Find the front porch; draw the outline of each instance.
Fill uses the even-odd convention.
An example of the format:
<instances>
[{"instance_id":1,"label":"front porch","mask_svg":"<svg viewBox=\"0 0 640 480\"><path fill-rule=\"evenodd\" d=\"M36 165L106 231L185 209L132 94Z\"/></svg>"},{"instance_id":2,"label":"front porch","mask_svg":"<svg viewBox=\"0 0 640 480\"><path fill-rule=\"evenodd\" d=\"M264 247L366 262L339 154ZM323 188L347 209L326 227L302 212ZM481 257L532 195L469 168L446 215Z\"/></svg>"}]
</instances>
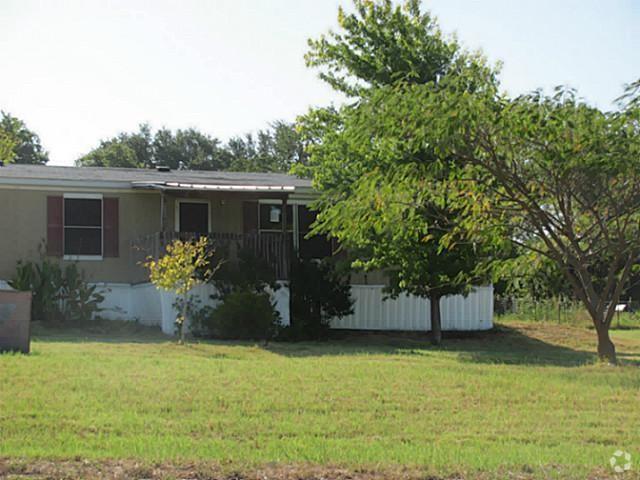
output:
<instances>
[{"instance_id":1,"label":"front porch","mask_svg":"<svg viewBox=\"0 0 640 480\"><path fill-rule=\"evenodd\" d=\"M247 251L271 266L277 280L289 281L291 261L296 257L311 258L322 258L332 254L332 243L323 237L306 238L315 219L315 214L308 206L314 197L303 181L287 176L277 175L264 179L261 174L250 175L242 182L221 177L216 183L198 183L174 181L173 172L166 172L168 181L155 181L133 182L133 188L157 197L159 209L154 212L158 219L157 227L153 230L139 231L130 237L129 246L131 263L136 266L136 283L146 281L146 271L140 266L148 258L157 259L165 253L167 245L177 239L185 240L206 237L219 259L229 262L237 262L240 251Z\"/></svg>"},{"instance_id":2,"label":"front porch","mask_svg":"<svg viewBox=\"0 0 640 480\"><path fill-rule=\"evenodd\" d=\"M136 264L142 264L147 258L158 259L166 252L166 246L177 240L192 240L198 238L206 237L212 249L216 252L216 256L227 261L236 262L240 251L245 250L250 252L258 258L262 259L272 268L277 280L289 280L290 264L294 254L293 243L291 236L286 234L269 232L239 233L228 233L216 232L206 233L163 231L140 237L132 241L131 248L133 260Z\"/></svg>"},{"instance_id":3,"label":"front porch","mask_svg":"<svg viewBox=\"0 0 640 480\"><path fill-rule=\"evenodd\" d=\"M266 262L272 268L277 280L288 280L291 261L299 243L298 205L302 203L300 195L296 195L294 183L289 177L282 177L287 182L266 184L258 179L250 179L254 182L230 183L225 179L215 184L171 181L172 174L168 172L169 182L134 182L135 189L157 192L160 209L158 231L143 233L133 238L130 243L132 261L138 266L148 258L157 259L165 253L167 245L178 239L183 240L206 237L219 260L237 262L240 251L247 251ZM294 195L293 204L290 199Z\"/></svg>"}]
</instances>

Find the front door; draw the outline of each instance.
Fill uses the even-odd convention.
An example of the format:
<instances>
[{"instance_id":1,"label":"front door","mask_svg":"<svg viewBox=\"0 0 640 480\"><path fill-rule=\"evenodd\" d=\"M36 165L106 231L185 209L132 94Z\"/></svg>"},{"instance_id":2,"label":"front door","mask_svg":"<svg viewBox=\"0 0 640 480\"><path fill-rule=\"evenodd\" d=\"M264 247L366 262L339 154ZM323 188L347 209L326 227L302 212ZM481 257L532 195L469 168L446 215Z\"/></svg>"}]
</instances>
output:
<instances>
[{"instance_id":1,"label":"front door","mask_svg":"<svg viewBox=\"0 0 640 480\"><path fill-rule=\"evenodd\" d=\"M204 234L209 233L209 204L204 202L198 202L180 201L178 211L178 231L182 232Z\"/></svg>"}]
</instances>

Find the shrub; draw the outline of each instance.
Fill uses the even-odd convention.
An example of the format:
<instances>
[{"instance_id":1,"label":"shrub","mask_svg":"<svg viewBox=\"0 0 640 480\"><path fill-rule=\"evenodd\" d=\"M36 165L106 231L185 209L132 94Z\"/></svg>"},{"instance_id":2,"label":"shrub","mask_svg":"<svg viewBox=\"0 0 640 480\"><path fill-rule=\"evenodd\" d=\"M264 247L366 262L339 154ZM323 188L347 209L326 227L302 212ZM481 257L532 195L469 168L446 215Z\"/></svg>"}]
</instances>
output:
<instances>
[{"instance_id":1,"label":"shrub","mask_svg":"<svg viewBox=\"0 0 640 480\"><path fill-rule=\"evenodd\" d=\"M215 277L210 278L218 293L216 298L222 298L231 293L239 290L252 291L258 293L263 292L267 289L276 290L279 286L276 281L276 276L274 271L270 264L263 258L256 256L252 250L248 249L240 249L238 252L238 257L237 261L222 261Z\"/></svg>"},{"instance_id":2,"label":"shrub","mask_svg":"<svg viewBox=\"0 0 640 480\"><path fill-rule=\"evenodd\" d=\"M211 330L212 326L212 318L215 307L208 305L202 305L199 300L190 301L189 308L189 328L192 335L196 337L210 338L215 336ZM175 309L179 311L182 305L179 299L176 299Z\"/></svg>"},{"instance_id":3,"label":"shrub","mask_svg":"<svg viewBox=\"0 0 640 480\"><path fill-rule=\"evenodd\" d=\"M104 296L98 292L98 286L89 286L85 280L84 273L79 269L76 264L68 264L64 270L62 277L62 285L60 291L60 298L61 310L64 318L76 323L84 323L90 321L101 311L100 305L104 300Z\"/></svg>"},{"instance_id":4,"label":"shrub","mask_svg":"<svg viewBox=\"0 0 640 480\"><path fill-rule=\"evenodd\" d=\"M254 339L267 340L273 338L280 328L280 317L268 292L279 288L274 271L265 260L257 256L250 250L239 250L237 261L222 262L216 276L211 278L217 292L212 298L221 302L215 307L204 306L192 315L191 330L193 335L229 339Z\"/></svg>"},{"instance_id":5,"label":"shrub","mask_svg":"<svg viewBox=\"0 0 640 480\"><path fill-rule=\"evenodd\" d=\"M230 292L223 297L221 303L215 307L203 307L195 317L197 321L197 328L217 338L232 339L269 340L275 336L279 327L279 316L267 292L258 292L244 289Z\"/></svg>"},{"instance_id":6,"label":"shrub","mask_svg":"<svg viewBox=\"0 0 640 480\"><path fill-rule=\"evenodd\" d=\"M51 324L83 323L92 320L101 310L100 305L104 300L104 296L99 293L97 287L88 285L85 279L84 274L74 263L68 265L64 268L58 263L49 260L42 256L39 262L25 261L18 261L16 271L10 285L17 290L32 292L32 319Z\"/></svg>"},{"instance_id":7,"label":"shrub","mask_svg":"<svg viewBox=\"0 0 640 480\"><path fill-rule=\"evenodd\" d=\"M321 339L326 338L329 332L331 319L351 314L353 305L348 277L340 275L331 261L327 259L321 261L301 259L293 262L291 270L291 325L282 331L283 337L296 340Z\"/></svg>"}]
</instances>

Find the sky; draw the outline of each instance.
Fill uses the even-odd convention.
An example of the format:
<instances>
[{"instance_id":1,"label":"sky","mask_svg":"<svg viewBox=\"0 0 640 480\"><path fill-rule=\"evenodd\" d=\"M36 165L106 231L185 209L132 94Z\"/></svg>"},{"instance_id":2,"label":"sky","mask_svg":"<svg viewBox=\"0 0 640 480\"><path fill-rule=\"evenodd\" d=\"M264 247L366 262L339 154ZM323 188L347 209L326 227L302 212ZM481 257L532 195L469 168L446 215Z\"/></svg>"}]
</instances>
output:
<instances>
[{"instance_id":1,"label":"sky","mask_svg":"<svg viewBox=\"0 0 640 480\"><path fill-rule=\"evenodd\" d=\"M24 120L39 136L54 165L69 165L100 142L122 131L132 131L145 121L155 128L165 126L173 129L194 127L223 140L265 127L275 120L292 121L311 107L344 101L303 64L308 41L335 27L338 5L350 6L350 0L13 0L0 0L0 108ZM505 91L515 95L541 87L547 89L563 83L575 87L584 98L602 108L609 108L625 84L640 78L640 0L424 0L423 6L437 16L444 33L455 34L468 49L481 49L492 62L503 62L501 79Z\"/></svg>"}]
</instances>

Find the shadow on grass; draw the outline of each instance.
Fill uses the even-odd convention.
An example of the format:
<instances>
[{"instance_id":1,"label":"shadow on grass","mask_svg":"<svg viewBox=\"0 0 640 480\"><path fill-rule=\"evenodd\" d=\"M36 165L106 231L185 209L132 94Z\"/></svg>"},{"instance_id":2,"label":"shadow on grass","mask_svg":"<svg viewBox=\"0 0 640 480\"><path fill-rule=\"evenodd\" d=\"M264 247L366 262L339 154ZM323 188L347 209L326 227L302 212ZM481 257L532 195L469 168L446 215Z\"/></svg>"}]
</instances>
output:
<instances>
[{"instance_id":1,"label":"shadow on grass","mask_svg":"<svg viewBox=\"0 0 640 480\"><path fill-rule=\"evenodd\" d=\"M287 344L277 343L266 345L266 349L273 353L291 357L305 357L335 355L351 355L355 354L372 355L392 354L397 355L427 355L439 352L448 352L457 354L462 361L491 364L536 365L565 366L571 367L593 363L596 359L594 352L579 350L546 342L526 335L515 327L499 326L487 332L445 332L441 346L431 346L429 335L422 333L413 334L360 332L335 332L331 340L324 342L307 342Z\"/></svg>"},{"instance_id":2,"label":"shadow on grass","mask_svg":"<svg viewBox=\"0 0 640 480\"><path fill-rule=\"evenodd\" d=\"M523 365L558 366L571 367L594 363L597 359L596 352L576 349L555 344L527 335L517 328L501 325L493 330L494 338L488 342L475 342L471 345L462 346L454 343L443 348L459 352L461 360L476 363Z\"/></svg>"},{"instance_id":3,"label":"shadow on grass","mask_svg":"<svg viewBox=\"0 0 640 480\"><path fill-rule=\"evenodd\" d=\"M158 327L151 327L132 322L104 320L98 320L78 325L58 325L54 326L42 324L41 322L33 322L31 331L32 341L43 342L58 342L81 343L91 342L112 343L163 343L174 340L171 336L164 335Z\"/></svg>"},{"instance_id":4,"label":"shadow on grass","mask_svg":"<svg viewBox=\"0 0 640 480\"><path fill-rule=\"evenodd\" d=\"M273 354L294 358L355 355L436 355L440 352L454 353L463 362L489 364L529 365L574 367L596 362L595 352L571 348L542 340L527 334L524 330L510 326L498 325L493 330L482 332L445 332L441 346L432 346L428 333L414 332L410 333L390 332L333 331L329 340L314 342L248 342L193 339L192 344L235 346L241 347L258 346ZM175 342L175 338L165 335L156 327L149 327L130 322L103 321L75 327L50 327L34 324L33 339L39 342L102 343L126 343L157 344ZM619 357L626 364L640 365L637 356L619 352Z\"/></svg>"}]
</instances>

